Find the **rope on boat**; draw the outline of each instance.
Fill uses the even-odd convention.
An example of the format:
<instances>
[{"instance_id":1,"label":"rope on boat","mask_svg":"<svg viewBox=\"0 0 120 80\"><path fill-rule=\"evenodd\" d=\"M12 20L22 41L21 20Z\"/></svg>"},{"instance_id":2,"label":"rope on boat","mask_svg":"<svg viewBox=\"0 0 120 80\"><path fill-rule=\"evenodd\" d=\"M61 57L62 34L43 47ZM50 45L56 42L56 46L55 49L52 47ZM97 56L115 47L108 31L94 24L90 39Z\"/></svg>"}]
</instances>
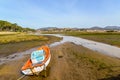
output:
<instances>
[{"instance_id":1,"label":"rope on boat","mask_svg":"<svg viewBox=\"0 0 120 80\"><path fill-rule=\"evenodd\" d=\"M27 75L23 75L16 80L19 80L23 79L23 78Z\"/></svg>"}]
</instances>

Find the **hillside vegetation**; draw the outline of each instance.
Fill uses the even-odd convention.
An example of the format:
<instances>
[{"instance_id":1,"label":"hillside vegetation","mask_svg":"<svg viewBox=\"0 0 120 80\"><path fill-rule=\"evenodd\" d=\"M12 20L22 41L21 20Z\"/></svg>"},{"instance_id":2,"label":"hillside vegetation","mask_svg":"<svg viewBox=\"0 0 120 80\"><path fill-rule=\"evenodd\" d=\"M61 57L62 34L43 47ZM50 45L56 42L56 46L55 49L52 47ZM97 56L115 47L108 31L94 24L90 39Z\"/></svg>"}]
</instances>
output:
<instances>
[{"instance_id":1,"label":"hillside vegetation","mask_svg":"<svg viewBox=\"0 0 120 80\"><path fill-rule=\"evenodd\" d=\"M0 20L0 31L8 31L19 32L23 32L32 31L36 31L33 29L27 28L23 28L20 26L16 24L18 23L11 23L7 21Z\"/></svg>"}]
</instances>

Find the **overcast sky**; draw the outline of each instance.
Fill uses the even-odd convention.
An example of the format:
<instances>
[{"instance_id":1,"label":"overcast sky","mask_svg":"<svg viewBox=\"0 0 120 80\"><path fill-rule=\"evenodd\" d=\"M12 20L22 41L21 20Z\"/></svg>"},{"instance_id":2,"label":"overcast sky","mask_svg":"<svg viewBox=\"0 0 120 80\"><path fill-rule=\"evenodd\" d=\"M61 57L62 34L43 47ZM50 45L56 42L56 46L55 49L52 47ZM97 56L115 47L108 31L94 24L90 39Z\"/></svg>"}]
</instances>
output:
<instances>
[{"instance_id":1,"label":"overcast sky","mask_svg":"<svg viewBox=\"0 0 120 80\"><path fill-rule=\"evenodd\" d=\"M3 20L9 21L13 23L17 23L19 25L26 27L34 28L36 29L42 27L76 27L83 28L95 26L102 26L100 27L109 26L107 25L112 26L112 25L119 26L120 24L120 0L0 0L0 19Z\"/></svg>"}]
</instances>

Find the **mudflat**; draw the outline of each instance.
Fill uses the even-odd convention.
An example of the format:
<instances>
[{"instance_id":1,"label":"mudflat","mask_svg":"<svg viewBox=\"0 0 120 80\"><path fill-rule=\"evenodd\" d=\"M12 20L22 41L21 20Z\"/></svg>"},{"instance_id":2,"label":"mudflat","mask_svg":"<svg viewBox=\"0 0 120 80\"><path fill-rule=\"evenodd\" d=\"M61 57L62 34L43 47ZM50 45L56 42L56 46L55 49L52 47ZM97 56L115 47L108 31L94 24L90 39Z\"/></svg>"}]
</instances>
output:
<instances>
[{"instance_id":1,"label":"mudflat","mask_svg":"<svg viewBox=\"0 0 120 80\"><path fill-rule=\"evenodd\" d=\"M44 71L39 74L39 76L26 76L22 79L20 80L108 80L117 79L119 80L120 68L120 60L116 58L112 57L102 54L99 53L86 48L82 46L76 45L74 43L66 42L66 43L53 47L50 48L52 57L49 65L47 68L46 73L47 71L47 77L44 77ZM10 61L1 65L0 66L0 80L16 80L21 76L22 76L20 69L30 56L31 55L25 55L24 57L18 60L16 60Z\"/></svg>"}]
</instances>

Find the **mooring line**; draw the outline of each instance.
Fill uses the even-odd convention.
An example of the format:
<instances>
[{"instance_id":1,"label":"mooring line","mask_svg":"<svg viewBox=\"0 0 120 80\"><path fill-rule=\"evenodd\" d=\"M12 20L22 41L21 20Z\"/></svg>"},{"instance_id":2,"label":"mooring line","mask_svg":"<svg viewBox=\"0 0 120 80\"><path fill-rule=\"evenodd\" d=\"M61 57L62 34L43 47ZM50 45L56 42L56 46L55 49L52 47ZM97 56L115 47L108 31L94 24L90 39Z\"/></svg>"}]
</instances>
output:
<instances>
[{"instance_id":1,"label":"mooring line","mask_svg":"<svg viewBox=\"0 0 120 80\"><path fill-rule=\"evenodd\" d=\"M23 78L27 75L23 75L16 80L19 80L23 79Z\"/></svg>"}]
</instances>

